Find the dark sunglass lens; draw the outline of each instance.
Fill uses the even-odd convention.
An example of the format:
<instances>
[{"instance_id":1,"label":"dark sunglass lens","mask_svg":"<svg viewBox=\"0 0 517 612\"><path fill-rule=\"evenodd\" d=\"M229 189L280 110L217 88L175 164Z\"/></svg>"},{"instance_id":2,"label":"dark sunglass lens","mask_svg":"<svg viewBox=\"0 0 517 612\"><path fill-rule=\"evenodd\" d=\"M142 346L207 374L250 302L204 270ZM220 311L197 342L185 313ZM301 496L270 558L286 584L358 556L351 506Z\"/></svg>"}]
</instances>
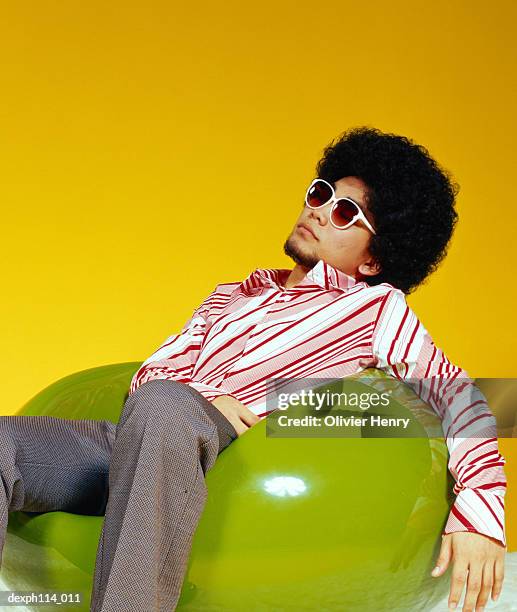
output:
<instances>
[{"instance_id":1,"label":"dark sunglass lens","mask_svg":"<svg viewBox=\"0 0 517 612\"><path fill-rule=\"evenodd\" d=\"M339 200L333 212L333 220L335 224L341 227L346 225L350 223L358 213L358 208L356 204L347 200Z\"/></svg>"},{"instance_id":2,"label":"dark sunglass lens","mask_svg":"<svg viewBox=\"0 0 517 612\"><path fill-rule=\"evenodd\" d=\"M308 192L307 197L308 204L311 206L316 207L322 206L330 200L332 196L332 192L330 187L326 183L319 181L314 183Z\"/></svg>"}]
</instances>

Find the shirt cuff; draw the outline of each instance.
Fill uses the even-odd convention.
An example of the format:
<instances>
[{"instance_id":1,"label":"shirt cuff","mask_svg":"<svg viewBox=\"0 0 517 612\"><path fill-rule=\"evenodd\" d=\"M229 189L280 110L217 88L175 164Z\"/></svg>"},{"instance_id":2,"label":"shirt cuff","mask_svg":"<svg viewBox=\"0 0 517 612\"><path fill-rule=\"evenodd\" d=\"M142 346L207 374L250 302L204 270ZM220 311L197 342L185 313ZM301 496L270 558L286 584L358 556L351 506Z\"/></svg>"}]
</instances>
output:
<instances>
[{"instance_id":1,"label":"shirt cuff","mask_svg":"<svg viewBox=\"0 0 517 612\"><path fill-rule=\"evenodd\" d=\"M465 488L459 492L453 505L442 535L457 532L473 532L493 538L506 547L506 542L504 516L504 498L488 490L480 489Z\"/></svg>"}]
</instances>

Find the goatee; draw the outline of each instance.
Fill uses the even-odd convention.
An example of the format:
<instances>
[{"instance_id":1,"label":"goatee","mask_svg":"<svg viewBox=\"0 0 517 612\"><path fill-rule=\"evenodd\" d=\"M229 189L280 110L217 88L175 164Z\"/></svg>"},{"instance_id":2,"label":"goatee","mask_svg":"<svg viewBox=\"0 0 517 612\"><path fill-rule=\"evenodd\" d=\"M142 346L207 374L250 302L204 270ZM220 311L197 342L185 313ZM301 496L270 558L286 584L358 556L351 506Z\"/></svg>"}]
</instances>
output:
<instances>
[{"instance_id":1,"label":"goatee","mask_svg":"<svg viewBox=\"0 0 517 612\"><path fill-rule=\"evenodd\" d=\"M304 253L297 245L295 240L292 235L285 241L283 247L284 253L289 257L296 263L307 268L311 269L319 262L319 258L311 254Z\"/></svg>"}]
</instances>

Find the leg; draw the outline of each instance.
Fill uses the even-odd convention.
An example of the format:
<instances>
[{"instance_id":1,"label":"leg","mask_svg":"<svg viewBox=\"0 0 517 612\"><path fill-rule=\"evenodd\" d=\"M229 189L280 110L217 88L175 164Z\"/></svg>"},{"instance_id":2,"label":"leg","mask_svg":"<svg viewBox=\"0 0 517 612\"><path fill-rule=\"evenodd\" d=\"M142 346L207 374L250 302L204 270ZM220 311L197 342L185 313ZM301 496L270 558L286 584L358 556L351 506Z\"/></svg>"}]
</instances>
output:
<instances>
[{"instance_id":1,"label":"leg","mask_svg":"<svg viewBox=\"0 0 517 612\"><path fill-rule=\"evenodd\" d=\"M117 426L109 473L109 495L104 524L98 548L91 607L93 612L149 612L170 612L175 609L184 579L193 536L206 500L207 493L204 475L213 466L218 454L237 437L237 433L226 417L194 389L183 383L167 380L155 380L143 384L127 400Z\"/></svg>"},{"instance_id":2,"label":"leg","mask_svg":"<svg viewBox=\"0 0 517 612\"><path fill-rule=\"evenodd\" d=\"M103 515L108 495L108 472L110 455L115 433L115 425L109 421L73 420L47 416L0 416L0 560L3 547L9 511L43 512L59 510L81 514Z\"/></svg>"}]
</instances>

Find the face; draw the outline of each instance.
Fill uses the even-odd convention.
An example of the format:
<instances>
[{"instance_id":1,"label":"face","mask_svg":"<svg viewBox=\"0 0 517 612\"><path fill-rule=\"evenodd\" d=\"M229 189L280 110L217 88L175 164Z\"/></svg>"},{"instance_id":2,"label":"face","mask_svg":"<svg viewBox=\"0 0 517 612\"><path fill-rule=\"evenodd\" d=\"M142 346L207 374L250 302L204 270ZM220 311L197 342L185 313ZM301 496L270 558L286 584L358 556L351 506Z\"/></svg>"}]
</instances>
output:
<instances>
[{"instance_id":1,"label":"face","mask_svg":"<svg viewBox=\"0 0 517 612\"><path fill-rule=\"evenodd\" d=\"M330 223L329 216L332 204L327 204L318 209L311 209L304 205L303 209L290 235L284 244L284 252L299 265L308 270L314 267L321 258L332 266L359 280L363 277L378 274L380 269L369 254L368 247L372 234L363 222L359 220L346 229L337 229ZM364 213L369 222L375 227L374 220L365 205L366 197L366 187L363 181L356 177L345 177L340 179L333 184L337 197L349 197L357 203ZM311 231L301 228L300 224L306 225Z\"/></svg>"}]
</instances>

